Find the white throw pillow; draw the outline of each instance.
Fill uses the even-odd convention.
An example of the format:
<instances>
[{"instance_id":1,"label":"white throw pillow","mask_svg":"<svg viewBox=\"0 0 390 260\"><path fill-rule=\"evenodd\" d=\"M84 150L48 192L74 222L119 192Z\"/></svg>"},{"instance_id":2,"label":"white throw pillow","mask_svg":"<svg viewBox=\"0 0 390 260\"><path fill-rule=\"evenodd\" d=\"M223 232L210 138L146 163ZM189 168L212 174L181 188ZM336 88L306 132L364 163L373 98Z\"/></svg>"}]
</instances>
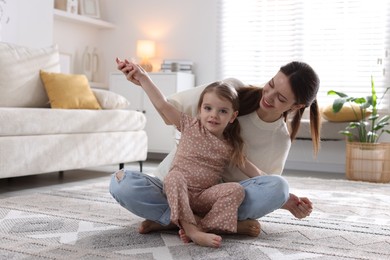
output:
<instances>
[{"instance_id":1,"label":"white throw pillow","mask_svg":"<svg viewBox=\"0 0 390 260\"><path fill-rule=\"evenodd\" d=\"M0 107L49 107L49 101L38 71L43 70L50 72L60 72L59 56L58 49L56 45L44 48L30 48L16 45L10 43L0 42Z\"/></svg>"},{"instance_id":2,"label":"white throw pillow","mask_svg":"<svg viewBox=\"0 0 390 260\"><path fill-rule=\"evenodd\" d=\"M126 109L130 104L130 102L124 97L114 92L106 90L92 88L92 90L98 101L102 109Z\"/></svg>"}]
</instances>

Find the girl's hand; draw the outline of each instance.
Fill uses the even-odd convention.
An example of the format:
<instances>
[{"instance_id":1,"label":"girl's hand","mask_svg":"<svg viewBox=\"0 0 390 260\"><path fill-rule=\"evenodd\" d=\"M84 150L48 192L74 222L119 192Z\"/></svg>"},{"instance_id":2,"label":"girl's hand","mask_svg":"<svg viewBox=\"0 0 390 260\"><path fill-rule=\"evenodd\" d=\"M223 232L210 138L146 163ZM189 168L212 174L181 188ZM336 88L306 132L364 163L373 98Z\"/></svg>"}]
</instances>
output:
<instances>
[{"instance_id":1,"label":"girl's hand","mask_svg":"<svg viewBox=\"0 0 390 260\"><path fill-rule=\"evenodd\" d=\"M310 215L313 209L312 203L308 198L304 197L300 198L295 195L290 193L290 196L288 200L282 207L282 208L290 211L296 218L301 219L306 217Z\"/></svg>"},{"instance_id":2,"label":"girl's hand","mask_svg":"<svg viewBox=\"0 0 390 260\"><path fill-rule=\"evenodd\" d=\"M117 68L119 70L125 75L126 75L126 77L129 72L129 68L127 68L127 66L129 63L127 60L123 61L118 58L116 58Z\"/></svg>"},{"instance_id":3,"label":"girl's hand","mask_svg":"<svg viewBox=\"0 0 390 260\"><path fill-rule=\"evenodd\" d=\"M140 79L145 76L147 76L147 75L143 68L139 65L132 62L130 62L126 59L123 61L118 58L116 58L117 66L118 70L119 70L125 75L128 80L137 85L141 86L141 84Z\"/></svg>"}]
</instances>

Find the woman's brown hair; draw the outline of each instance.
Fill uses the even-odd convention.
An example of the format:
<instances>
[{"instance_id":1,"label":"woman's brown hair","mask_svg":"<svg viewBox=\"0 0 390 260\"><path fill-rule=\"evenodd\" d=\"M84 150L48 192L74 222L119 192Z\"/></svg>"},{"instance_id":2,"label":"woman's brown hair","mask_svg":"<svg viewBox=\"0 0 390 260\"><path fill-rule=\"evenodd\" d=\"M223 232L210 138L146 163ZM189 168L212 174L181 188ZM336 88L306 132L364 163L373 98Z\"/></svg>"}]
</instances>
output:
<instances>
[{"instance_id":1,"label":"woman's brown hair","mask_svg":"<svg viewBox=\"0 0 390 260\"><path fill-rule=\"evenodd\" d=\"M287 76L296 100L296 104L304 104L304 107L292 113L286 110L283 114L285 120L290 126L290 137L293 142L299 129L301 120L303 113L307 107L310 107L310 121L311 137L313 145L314 154L317 154L320 147L320 135L321 125L319 109L316 98L319 87L320 81L314 70L307 64L302 62L301 62L295 61L287 64L281 67L280 71ZM259 104L262 96L262 88L251 86L247 87L240 87L238 90L240 101L240 105L239 116L251 113L259 108ZM291 116L291 121L287 119Z\"/></svg>"}]
</instances>

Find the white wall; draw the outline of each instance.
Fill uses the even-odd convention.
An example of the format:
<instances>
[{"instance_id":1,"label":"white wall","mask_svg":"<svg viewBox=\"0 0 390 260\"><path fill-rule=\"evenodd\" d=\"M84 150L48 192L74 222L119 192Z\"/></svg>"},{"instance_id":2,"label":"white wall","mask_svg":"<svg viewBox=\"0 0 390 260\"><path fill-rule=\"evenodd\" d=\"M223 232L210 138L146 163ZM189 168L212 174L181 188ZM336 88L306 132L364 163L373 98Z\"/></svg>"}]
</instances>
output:
<instances>
[{"instance_id":1,"label":"white wall","mask_svg":"<svg viewBox=\"0 0 390 260\"><path fill-rule=\"evenodd\" d=\"M3 6L4 12L0 28L0 40L30 47L40 47L52 45L53 20L52 17L53 8L53 0L8 0Z\"/></svg>"},{"instance_id":2,"label":"white wall","mask_svg":"<svg viewBox=\"0 0 390 260\"><path fill-rule=\"evenodd\" d=\"M93 27L77 23L67 22L59 20L54 20L53 42L59 45L59 49L60 53L69 54L72 56L72 72L78 74L83 73L82 62L82 57L84 52L87 47L91 49L97 48L98 52L103 54L105 50L103 50L100 37L99 30ZM105 75L109 73L105 70L106 67L103 60L99 63L101 63L99 77L96 81L107 81ZM102 54L99 56L103 57Z\"/></svg>"},{"instance_id":3,"label":"white wall","mask_svg":"<svg viewBox=\"0 0 390 260\"><path fill-rule=\"evenodd\" d=\"M148 39L155 40L157 44L157 56L153 61L154 67L158 69L163 59L185 59L192 60L195 64L195 68L196 84L201 84L213 81L217 79L217 17L218 0L200 0L192 1L170 0L159 1L151 0L136 1L122 0L108 1L106 0L101 2L102 12L107 20L117 25L116 30L107 30L103 32L104 36L102 40L104 45L105 55L104 59L107 63L107 70L116 70L114 61L115 57L125 58L135 57L135 44L138 39Z\"/></svg>"}]
</instances>

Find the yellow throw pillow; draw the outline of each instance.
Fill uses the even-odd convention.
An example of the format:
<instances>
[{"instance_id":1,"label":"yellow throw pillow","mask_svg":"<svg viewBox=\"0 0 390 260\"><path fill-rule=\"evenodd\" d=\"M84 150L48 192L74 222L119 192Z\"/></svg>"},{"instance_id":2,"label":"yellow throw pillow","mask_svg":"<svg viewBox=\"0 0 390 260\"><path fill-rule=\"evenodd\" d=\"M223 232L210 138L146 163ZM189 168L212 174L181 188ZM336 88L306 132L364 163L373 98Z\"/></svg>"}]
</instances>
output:
<instances>
[{"instance_id":1,"label":"yellow throw pillow","mask_svg":"<svg viewBox=\"0 0 390 260\"><path fill-rule=\"evenodd\" d=\"M52 108L75 109L101 109L99 104L89 85L88 80L85 75L66 74L60 73L56 73L46 72L41 69L40 75L48 96Z\"/></svg>"},{"instance_id":2,"label":"yellow throw pillow","mask_svg":"<svg viewBox=\"0 0 390 260\"><path fill-rule=\"evenodd\" d=\"M329 121L334 122L350 122L357 121L361 120L361 115L359 105L355 104L349 105L351 104L346 103L339 112L335 113L334 113L332 108L332 104L323 107L321 113L323 118ZM370 115L370 111L366 111L366 116ZM356 112L356 116L354 112L354 110Z\"/></svg>"}]
</instances>

